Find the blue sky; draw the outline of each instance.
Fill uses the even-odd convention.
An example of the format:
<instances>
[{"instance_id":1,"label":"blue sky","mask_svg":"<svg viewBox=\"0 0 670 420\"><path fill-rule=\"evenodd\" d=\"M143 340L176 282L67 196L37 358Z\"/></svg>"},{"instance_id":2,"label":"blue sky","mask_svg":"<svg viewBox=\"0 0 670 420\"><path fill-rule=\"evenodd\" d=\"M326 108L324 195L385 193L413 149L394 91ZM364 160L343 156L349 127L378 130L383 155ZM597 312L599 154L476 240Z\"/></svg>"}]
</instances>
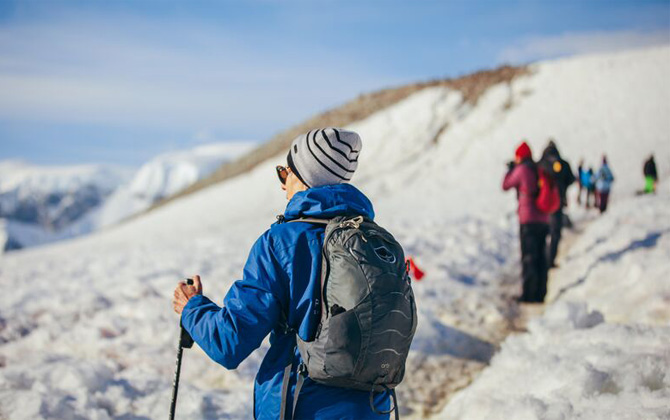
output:
<instances>
[{"instance_id":1,"label":"blue sky","mask_svg":"<svg viewBox=\"0 0 670 420\"><path fill-rule=\"evenodd\" d=\"M363 93L391 86L441 77L452 77L506 63L518 64L545 58L670 43L670 1L583 0L579 1L269 1L116 1L0 0L0 159L21 159L41 164L113 163L137 166L158 153L211 141L246 140L262 141L300 121Z\"/></svg>"}]
</instances>

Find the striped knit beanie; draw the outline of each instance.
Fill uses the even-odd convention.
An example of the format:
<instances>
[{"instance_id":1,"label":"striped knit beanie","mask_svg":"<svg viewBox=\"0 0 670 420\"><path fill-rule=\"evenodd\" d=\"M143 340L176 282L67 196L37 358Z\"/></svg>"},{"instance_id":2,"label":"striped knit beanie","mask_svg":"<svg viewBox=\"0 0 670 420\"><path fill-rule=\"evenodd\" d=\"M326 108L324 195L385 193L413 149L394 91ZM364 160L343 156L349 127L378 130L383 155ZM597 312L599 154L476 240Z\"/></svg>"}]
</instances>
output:
<instances>
[{"instance_id":1,"label":"striped knit beanie","mask_svg":"<svg viewBox=\"0 0 670 420\"><path fill-rule=\"evenodd\" d=\"M360 137L356 132L335 128L326 128L314 130L299 136L293 141L287 157L288 166L306 186L311 187L348 182L352 177L358 165L358 157L362 147Z\"/></svg>"}]
</instances>

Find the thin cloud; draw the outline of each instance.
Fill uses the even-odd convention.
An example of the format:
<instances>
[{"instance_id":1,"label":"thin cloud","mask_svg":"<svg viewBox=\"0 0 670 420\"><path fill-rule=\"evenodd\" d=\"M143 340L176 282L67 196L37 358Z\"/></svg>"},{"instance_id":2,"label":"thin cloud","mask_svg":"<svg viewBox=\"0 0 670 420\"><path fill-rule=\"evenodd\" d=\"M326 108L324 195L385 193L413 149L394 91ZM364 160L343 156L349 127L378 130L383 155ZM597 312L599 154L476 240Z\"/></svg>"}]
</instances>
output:
<instances>
[{"instance_id":1,"label":"thin cloud","mask_svg":"<svg viewBox=\"0 0 670 420\"><path fill-rule=\"evenodd\" d=\"M316 50L307 45L287 45L266 43L226 33L222 28L181 22L163 22L159 25L135 21L78 19L0 26L0 117L14 120L68 123L93 123L127 126L194 128L206 127L213 130L241 129L248 126L279 127L336 104L364 91L394 83L391 77L376 73L359 60L323 49Z\"/></svg>"},{"instance_id":2,"label":"thin cloud","mask_svg":"<svg viewBox=\"0 0 670 420\"><path fill-rule=\"evenodd\" d=\"M513 63L523 63L542 59L573 55L617 51L657 45L670 44L670 33L667 29L651 32L621 31L608 32L602 31L593 32L567 33L556 36L542 36L527 38L505 49L500 53L498 58L500 62Z\"/></svg>"}]
</instances>

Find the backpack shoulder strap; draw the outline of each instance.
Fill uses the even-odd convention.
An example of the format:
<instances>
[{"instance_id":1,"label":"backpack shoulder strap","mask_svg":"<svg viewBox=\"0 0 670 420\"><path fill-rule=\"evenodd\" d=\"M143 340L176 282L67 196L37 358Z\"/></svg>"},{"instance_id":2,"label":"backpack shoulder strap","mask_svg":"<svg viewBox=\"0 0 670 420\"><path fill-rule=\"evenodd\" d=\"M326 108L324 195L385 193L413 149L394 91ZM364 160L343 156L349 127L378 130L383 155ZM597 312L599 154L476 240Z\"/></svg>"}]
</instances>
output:
<instances>
[{"instance_id":1,"label":"backpack shoulder strap","mask_svg":"<svg viewBox=\"0 0 670 420\"><path fill-rule=\"evenodd\" d=\"M280 412L280 420L285 420L287 406L290 402L288 399L288 393L289 383L293 365L292 361L297 344L297 342L292 349L289 360L284 370L282 385ZM295 410L297 405L298 399L306 374L304 364L301 363L298 367L297 372L297 377L293 400L290 409L292 419L295 415ZM286 223L301 222L328 225L331 219L308 218L310 217L285 221ZM297 340L297 331L289 331L295 333L295 339Z\"/></svg>"},{"instance_id":2,"label":"backpack shoulder strap","mask_svg":"<svg viewBox=\"0 0 670 420\"><path fill-rule=\"evenodd\" d=\"M294 222L303 222L327 225L330 221L330 219L324 219L312 218L306 217L308 218L301 218L288 221L289 223Z\"/></svg>"}]
</instances>

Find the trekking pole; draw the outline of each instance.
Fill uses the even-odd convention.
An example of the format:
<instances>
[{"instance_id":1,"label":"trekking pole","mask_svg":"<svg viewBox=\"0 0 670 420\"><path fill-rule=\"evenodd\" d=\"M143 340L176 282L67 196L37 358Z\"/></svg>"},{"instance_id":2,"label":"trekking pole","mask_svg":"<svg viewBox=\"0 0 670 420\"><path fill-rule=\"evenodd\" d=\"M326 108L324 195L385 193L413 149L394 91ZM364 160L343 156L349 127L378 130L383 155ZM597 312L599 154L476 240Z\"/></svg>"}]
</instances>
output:
<instances>
[{"instance_id":1,"label":"trekking pole","mask_svg":"<svg viewBox=\"0 0 670 420\"><path fill-rule=\"evenodd\" d=\"M194 343L192 338L184 328L180 320L180 336L177 355L176 364L175 376L174 376L172 397L170 411L170 420L174 420L177 398L180 375L181 364L182 360L183 349L192 347ZM186 281L188 285L193 285L194 283L192 279L187 279Z\"/></svg>"}]
</instances>

